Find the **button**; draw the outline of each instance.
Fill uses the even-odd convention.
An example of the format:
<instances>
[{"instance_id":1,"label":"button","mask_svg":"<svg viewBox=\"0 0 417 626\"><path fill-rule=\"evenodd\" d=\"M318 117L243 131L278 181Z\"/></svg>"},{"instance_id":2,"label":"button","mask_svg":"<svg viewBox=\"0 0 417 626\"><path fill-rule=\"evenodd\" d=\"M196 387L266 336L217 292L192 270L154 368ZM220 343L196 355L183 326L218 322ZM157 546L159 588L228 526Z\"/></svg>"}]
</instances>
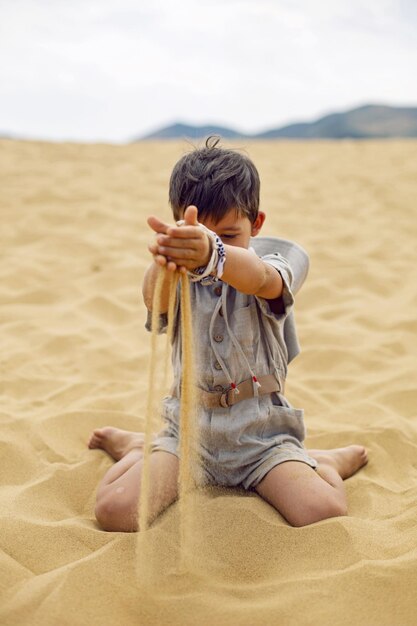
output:
<instances>
[{"instance_id":1,"label":"button","mask_svg":"<svg viewBox=\"0 0 417 626\"><path fill-rule=\"evenodd\" d=\"M223 340L223 336L221 335L215 335L214 338L214 340L218 343L222 342Z\"/></svg>"},{"instance_id":2,"label":"button","mask_svg":"<svg viewBox=\"0 0 417 626\"><path fill-rule=\"evenodd\" d=\"M214 365L215 369L217 370L221 370L222 368L219 362L216 361Z\"/></svg>"},{"instance_id":3,"label":"button","mask_svg":"<svg viewBox=\"0 0 417 626\"><path fill-rule=\"evenodd\" d=\"M220 296L222 293L222 288L219 286L214 289L214 291L215 295Z\"/></svg>"},{"instance_id":4,"label":"button","mask_svg":"<svg viewBox=\"0 0 417 626\"><path fill-rule=\"evenodd\" d=\"M214 387L214 391L219 392L223 392L223 387L221 385L217 385Z\"/></svg>"}]
</instances>

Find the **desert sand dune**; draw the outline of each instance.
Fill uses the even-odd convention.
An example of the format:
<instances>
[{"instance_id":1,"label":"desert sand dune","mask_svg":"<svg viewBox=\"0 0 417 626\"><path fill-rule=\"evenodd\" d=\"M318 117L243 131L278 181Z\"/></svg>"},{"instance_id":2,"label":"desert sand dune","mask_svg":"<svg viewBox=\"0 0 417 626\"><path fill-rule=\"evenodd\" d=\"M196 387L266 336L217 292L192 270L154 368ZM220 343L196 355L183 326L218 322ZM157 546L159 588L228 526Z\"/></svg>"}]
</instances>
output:
<instances>
[{"instance_id":1,"label":"desert sand dune","mask_svg":"<svg viewBox=\"0 0 417 626\"><path fill-rule=\"evenodd\" d=\"M108 425L143 431L150 344L140 292L141 279L150 260L146 245L151 236L145 217L153 213L169 220L167 189L171 167L189 146L178 142L142 143L127 146L64 144L2 140L0 144L1 305L0 622L8 626L154 625L302 626L306 625L413 626L417 623L417 406L416 363L417 274L416 141L271 142L243 145L260 170L262 182L262 208L268 213L264 233L295 240L310 252L311 272L297 299L296 316L302 352L290 366L287 395L292 405L305 408L308 447L334 447L359 442L369 447L369 464L346 482L350 516L331 519L303 528L291 528L277 512L254 493L221 488L199 492L193 552L196 557L187 570L179 571L179 515L176 503L144 535L103 532L93 517L96 486L112 461L103 451L86 448L92 428Z\"/></svg>"}]
</instances>

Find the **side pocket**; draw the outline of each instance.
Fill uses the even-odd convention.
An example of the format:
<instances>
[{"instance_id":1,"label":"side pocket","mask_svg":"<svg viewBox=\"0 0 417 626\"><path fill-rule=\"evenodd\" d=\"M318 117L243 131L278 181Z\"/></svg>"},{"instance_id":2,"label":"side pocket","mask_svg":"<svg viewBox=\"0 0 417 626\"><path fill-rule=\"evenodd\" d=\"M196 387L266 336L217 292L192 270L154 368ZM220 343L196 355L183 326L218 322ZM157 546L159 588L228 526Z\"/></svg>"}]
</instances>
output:
<instances>
[{"instance_id":1,"label":"side pocket","mask_svg":"<svg viewBox=\"0 0 417 626\"><path fill-rule=\"evenodd\" d=\"M284 397L277 394L271 394L273 398L269 408L268 420L265 422L262 434L263 438L269 438L287 436L296 438L300 442L304 441L306 435L306 431L304 423L304 410L291 407ZM279 404L275 404L274 399L283 402Z\"/></svg>"}]
</instances>

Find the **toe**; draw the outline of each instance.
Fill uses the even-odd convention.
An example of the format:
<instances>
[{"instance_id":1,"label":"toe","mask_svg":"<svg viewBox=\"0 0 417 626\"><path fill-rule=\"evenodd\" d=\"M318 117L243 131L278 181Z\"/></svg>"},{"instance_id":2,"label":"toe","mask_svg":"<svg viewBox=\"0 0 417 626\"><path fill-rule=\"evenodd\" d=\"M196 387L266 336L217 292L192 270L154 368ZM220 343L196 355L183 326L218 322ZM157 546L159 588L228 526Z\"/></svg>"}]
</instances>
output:
<instances>
[{"instance_id":1,"label":"toe","mask_svg":"<svg viewBox=\"0 0 417 626\"><path fill-rule=\"evenodd\" d=\"M88 443L88 447L90 448L94 448L101 447L104 437L102 431L104 429L97 429L93 431L93 432Z\"/></svg>"}]
</instances>

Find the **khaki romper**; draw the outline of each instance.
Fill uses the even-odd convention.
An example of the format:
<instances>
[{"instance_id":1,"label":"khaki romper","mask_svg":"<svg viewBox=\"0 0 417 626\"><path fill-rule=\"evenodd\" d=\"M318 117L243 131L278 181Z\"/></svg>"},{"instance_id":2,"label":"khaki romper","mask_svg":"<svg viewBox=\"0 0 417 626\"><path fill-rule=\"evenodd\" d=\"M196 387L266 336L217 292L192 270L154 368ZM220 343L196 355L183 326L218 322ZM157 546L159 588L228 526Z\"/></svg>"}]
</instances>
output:
<instances>
[{"instance_id":1,"label":"khaki romper","mask_svg":"<svg viewBox=\"0 0 417 626\"><path fill-rule=\"evenodd\" d=\"M281 391L259 396L254 384L254 397L239 402L227 408L220 407L215 409L199 408L200 453L201 467L198 473L198 483L249 488L255 487L273 467L286 461L299 461L316 468L318 463L308 455L302 443L306 434L302 409L293 408L283 394L289 356L284 330L285 321L291 313L294 301L291 286L293 275L288 262L279 252L261 256L262 260L270 264L280 272L284 285L283 293L284 313L276 314L271 311L267 300L241 293L222 281L217 281L212 284L190 283L197 379L198 385L202 390L221 392L230 388L231 380L237 384L255 375L258 379L266 374L273 374L279 382ZM164 398L162 415L166 426L153 442L152 451L163 450L179 456L179 404L181 369L181 328L177 305L172 352L175 395ZM292 356L299 351L295 347Z\"/></svg>"}]
</instances>

